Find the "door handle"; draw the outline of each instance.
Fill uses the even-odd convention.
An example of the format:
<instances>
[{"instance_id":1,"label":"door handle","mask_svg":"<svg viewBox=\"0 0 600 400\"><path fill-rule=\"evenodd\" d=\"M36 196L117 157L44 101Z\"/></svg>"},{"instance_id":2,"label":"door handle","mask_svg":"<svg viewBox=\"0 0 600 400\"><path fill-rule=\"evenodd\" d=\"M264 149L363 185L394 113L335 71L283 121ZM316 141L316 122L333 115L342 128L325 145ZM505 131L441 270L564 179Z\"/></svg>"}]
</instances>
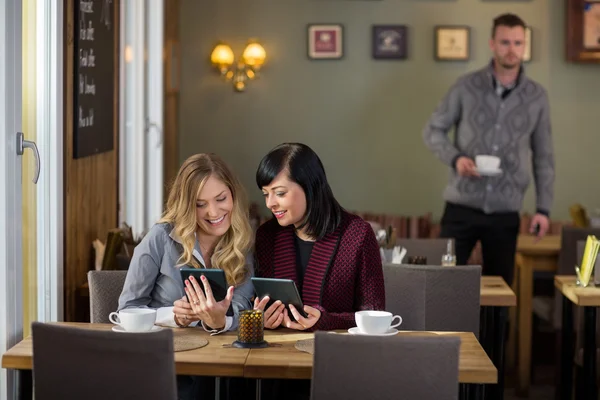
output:
<instances>
[{"instance_id":1,"label":"door handle","mask_svg":"<svg viewBox=\"0 0 600 400\"><path fill-rule=\"evenodd\" d=\"M33 180L33 184L37 184L39 178L40 172L40 158L38 149L36 143L32 141L25 140L23 132L17 132L17 155L23 155L26 148L30 149L34 152L34 156L36 165L36 169Z\"/></svg>"}]
</instances>

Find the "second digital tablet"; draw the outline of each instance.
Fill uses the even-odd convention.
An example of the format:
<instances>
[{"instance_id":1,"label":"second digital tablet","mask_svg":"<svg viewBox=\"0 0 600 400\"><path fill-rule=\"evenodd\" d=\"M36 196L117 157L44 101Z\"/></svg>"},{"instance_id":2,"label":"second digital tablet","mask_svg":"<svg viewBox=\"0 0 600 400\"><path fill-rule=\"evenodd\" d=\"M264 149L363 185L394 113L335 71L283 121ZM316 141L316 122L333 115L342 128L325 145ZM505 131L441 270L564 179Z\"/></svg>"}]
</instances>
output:
<instances>
[{"instance_id":1,"label":"second digital tablet","mask_svg":"<svg viewBox=\"0 0 600 400\"><path fill-rule=\"evenodd\" d=\"M279 300L284 304L288 310L288 314L292 320L295 320L294 316L289 310L288 304L292 304L301 315L306 318L308 316L304 311L304 306L294 281L289 279L264 278L252 277L251 279L257 295L261 299L269 295L270 300L264 310L268 309L275 301Z\"/></svg>"}]
</instances>

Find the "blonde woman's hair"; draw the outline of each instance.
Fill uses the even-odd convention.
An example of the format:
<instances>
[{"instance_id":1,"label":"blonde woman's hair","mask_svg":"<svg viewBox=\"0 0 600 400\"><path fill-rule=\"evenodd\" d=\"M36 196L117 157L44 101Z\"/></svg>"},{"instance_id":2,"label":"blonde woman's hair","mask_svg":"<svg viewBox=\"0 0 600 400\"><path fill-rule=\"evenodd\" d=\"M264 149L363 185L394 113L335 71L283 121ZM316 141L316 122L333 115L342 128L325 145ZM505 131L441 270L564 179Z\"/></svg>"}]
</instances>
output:
<instances>
[{"instance_id":1,"label":"blonde woman's hair","mask_svg":"<svg viewBox=\"0 0 600 400\"><path fill-rule=\"evenodd\" d=\"M244 188L222 159L214 154L198 154L190 157L183 163L171 187L165 212L158 223L170 223L173 227L174 232L181 240L183 244L183 252L176 266L190 265L200 269L200 264L193 256L193 252L196 238L195 233L198 228L196 213L196 207L197 199L209 177L217 178L225 184L231 192L233 199L233 209L231 213L231 226L225 234L218 241L211 259L211 267L224 270L228 283L232 285L238 285L248 278L249 271L246 267L246 255L252 244L253 235L249 220L249 209Z\"/></svg>"}]
</instances>

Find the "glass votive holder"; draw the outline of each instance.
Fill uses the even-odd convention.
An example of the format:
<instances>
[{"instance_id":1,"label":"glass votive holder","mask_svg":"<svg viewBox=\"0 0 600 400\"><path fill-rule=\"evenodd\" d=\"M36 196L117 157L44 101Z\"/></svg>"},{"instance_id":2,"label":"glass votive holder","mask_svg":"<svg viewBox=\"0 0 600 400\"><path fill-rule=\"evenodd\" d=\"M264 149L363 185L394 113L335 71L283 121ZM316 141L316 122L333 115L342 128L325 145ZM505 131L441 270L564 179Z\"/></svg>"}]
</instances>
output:
<instances>
[{"instance_id":1,"label":"glass votive holder","mask_svg":"<svg viewBox=\"0 0 600 400\"><path fill-rule=\"evenodd\" d=\"M264 339L264 323L263 312L260 310L245 310L240 312L239 316L238 337L236 341L234 341L232 345L239 348L263 348L268 346L268 344Z\"/></svg>"}]
</instances>

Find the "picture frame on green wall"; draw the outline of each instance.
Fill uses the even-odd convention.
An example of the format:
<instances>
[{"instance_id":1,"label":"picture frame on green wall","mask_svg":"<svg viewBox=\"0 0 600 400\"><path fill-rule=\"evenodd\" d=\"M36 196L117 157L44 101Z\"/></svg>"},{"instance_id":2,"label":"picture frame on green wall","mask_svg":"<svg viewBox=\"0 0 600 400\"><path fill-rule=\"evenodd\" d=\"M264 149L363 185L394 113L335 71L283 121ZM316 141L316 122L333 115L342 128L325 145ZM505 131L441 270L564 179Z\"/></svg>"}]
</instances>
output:
<instances>
[{"instance_id":1,"label":"picture frame on green wall","mask_svg":"<svg viewBox=\"0 0 600 400\"><path fill-rule=\"evenodd\" d=\"M567 61L577 63L600 63L600 0L566 0L567 4L566 26L566 55Z\"/></svg>"},{"instance_id":2,"label":"picture frame on green wall","mask_svg":"<svg viewBox=\"0 0 600 400\"><path fill-rule=\"evenodd\" d=\"M408 31L408 27L404 25L372 25L372 55L373 59L390 60L399 60L406 59L408 55L408 44L407 39Z\"/></svg>"},{"instance_id":3,"label":"picture frame on green wall","mask_svg":"<svg viewBox=\"0 0 600 400\"><path fill-rule=\"evenodd\" d=\"M307 50L309 59L316 60L338 60L344 58L344 25L337 23L331 24L309 24L307 27Z\"/></svg>"},{"instance_id":4,"label":"picture frame on green wall","mask_svg":"<svg viewBox=\"0 0 600 400\"><path fill-rule=\"evenodd\" d=\"M530 62L532 57L532 51L533 41L532 43L533 37L532 28L529 26L525 28L525 36L524 51L522 61L525 62Z\"/></svg>"},{"instance_id":5,"label":"picture frame on green wall","mask_svg":"<svg viewBox=\"0 0 600 400\"><path fill-rule=\"evenodd\" d=\"M439 25L434 27L434 58L438 61L466 61L470 59L470 27L463 25Z\"/></svg>"}]
</instances>

